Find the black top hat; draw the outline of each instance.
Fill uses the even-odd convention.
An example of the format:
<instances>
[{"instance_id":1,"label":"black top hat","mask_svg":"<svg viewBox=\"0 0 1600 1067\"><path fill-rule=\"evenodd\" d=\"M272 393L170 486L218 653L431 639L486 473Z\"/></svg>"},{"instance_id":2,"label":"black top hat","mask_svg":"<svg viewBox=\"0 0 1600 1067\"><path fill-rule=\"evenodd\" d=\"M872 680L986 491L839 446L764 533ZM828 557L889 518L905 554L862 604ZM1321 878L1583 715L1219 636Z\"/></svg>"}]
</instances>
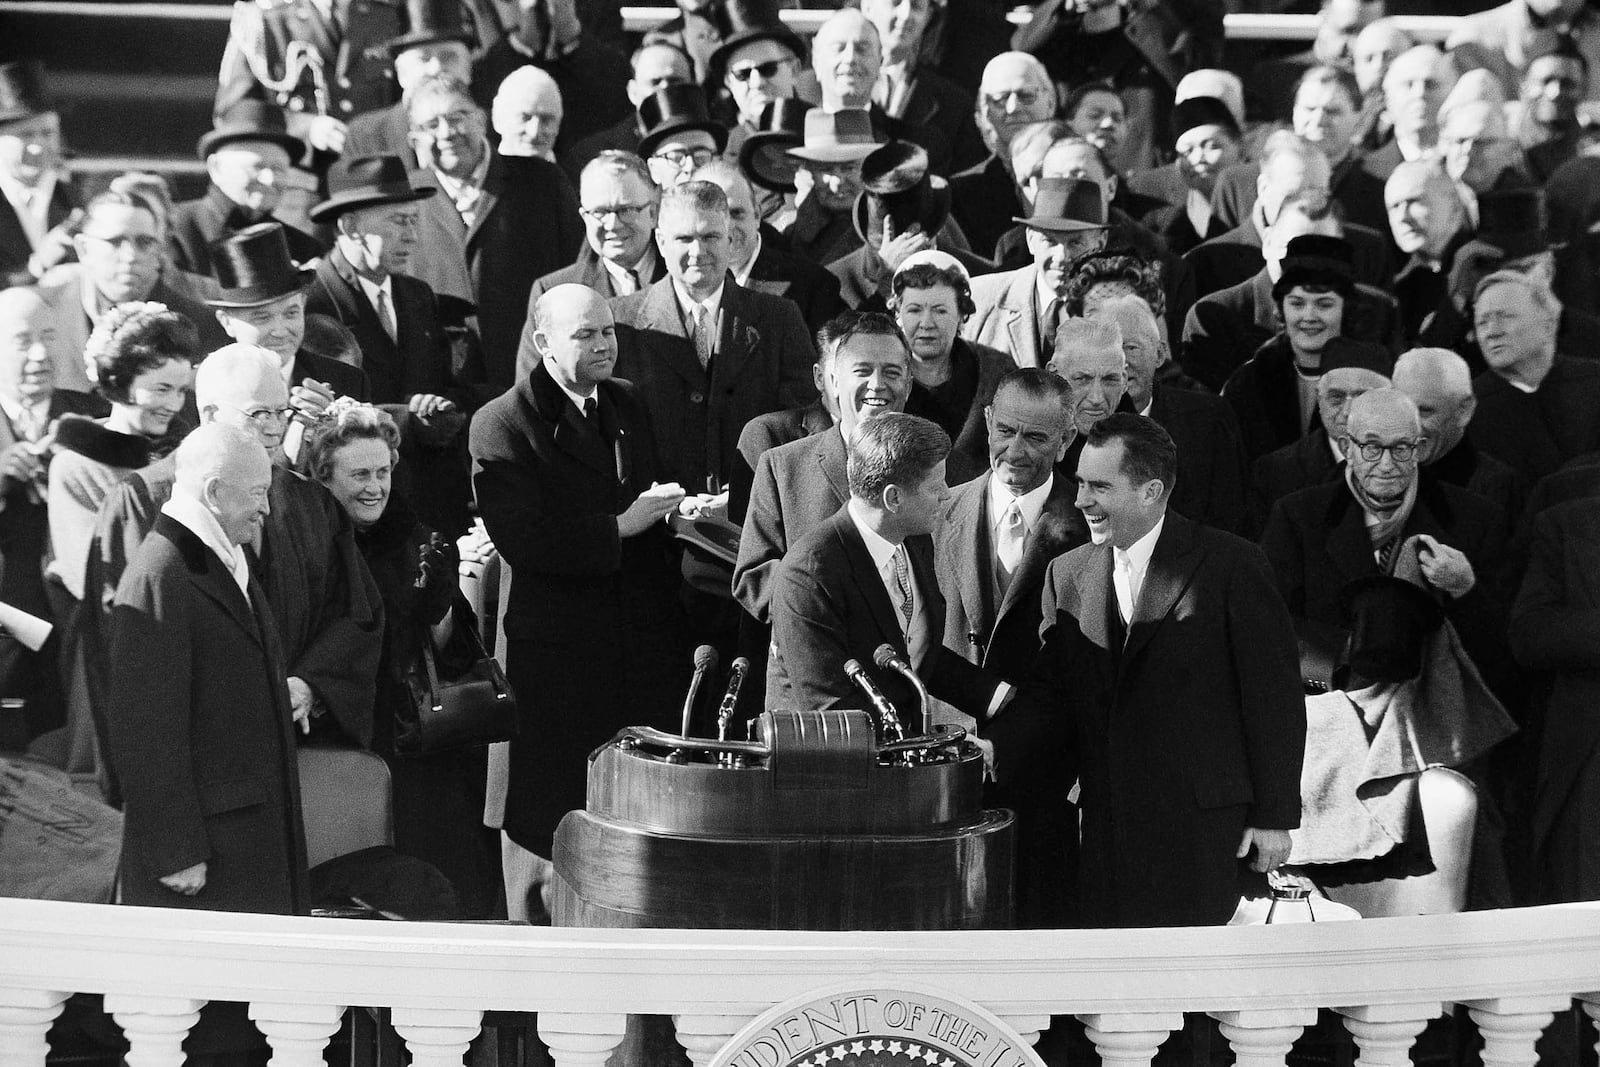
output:
<instances>
[{"instance_id":1,"label":"black top hat","mask_svg":"<svg viewBox=\"0 0 1600 1067\"><path fill-rule=\"evenodd\" d=\"M470 46L473 37L467 31L463 6L460 0L406 0L409 31L385 42L384 46L391 57L408 48L432 42L454 40Z\"/></svg>"},{"instance_id":2,"label":"black top hat","mask_svg":"<svg viewBox=\"0 0 1600 1067\"><path fill-rule=\"evenodd\" d=\"M1443 622L1443 609L1437 600L1426 590L1409 581L1389 575L1379 574L1357 579L1344 587L1339 596L1341 614L1351 633L1347 658L1351 672L1369 683L1406 681L1421 674L1426 638Z\"/></svg>"},{"instance_id":3,"label":"black top hat","mask_svg":"<svg viewBox=\"0 0 1600 1067\"><path fill-rule=\"evenodd\" d=\"M398 157L384 155L339 160L330 169L327 176L328 198L310 209L309 216L312 221L320 223L329 221L349 211L370 206L411 202L431 197L438 191L433 186L411 187L405 165Z\"/></svg>"},{"instance_id":4,"label":"black top hat","mask_svg":"<svg viewBox=\"0 0 1600 1067\"><path fill-rule=\"evenodd\" d=\"M0 123L16 121L53 110L53 105L45 84L45 67L38 59L24 59L0 64Z\"/></svg>"},{"instance_id":5,"label":"black top hat","mask_svg":"<svg viewBox=\"0 0 1600 1067\"><path fill-rule=\"evenodd\" d=\"M198 155L202 160L228 143L240 141L262 141L280 145L288 152L292 161L301 158L306 152L305 142L287 132L284 114L281 108L258 100L244 99L230 107L212 130L201 136L197 144Z\"/></svg>"},{"instance_id":6,"label":"black top hat","mask_svg":"<svg viewBox=\"0 0 1600 1067\"><path fill-rule=\"evenodd\" d=\"M1552 246L1546 227L1542 190L1536 187L1493 188L1478 195L1479 223L1474 238L1499 251L1510 261L1550 250Z\"/></svg>"},{"instance_id":7,"label":"black top hat","mask_svg":"<svg viewBox=\"0 0 1600 1067\"><path fill-rule=\"evenodd\" d=\"M1280 278L1272 287L1273 300L1280 302L1296 286L1326 286L1347 297L1354 287L1354 249L1344 238L1315 234L1305 234L1290 239L1282 259Z\"/></svg>"},{"instance_id":8,"label":"black top hat","mask_svg":"<svg viewBox=\"0 0 1600 1067\"><path fill-rule=\"evenodd\" d=\"M1013 221L1033 229L1055 232L1066 232L1109 229L1107 208L1102 187L1093 181L1062 177L1040 178L1030 214L1027 218L1013 217Z\"/></svg>"},{"instance_id":9,"label":"black top hat","mask_svg":"<svg viewBox=\"0 0 1600 1067\"><path fill-rule=\"evenodd\" d=\"M830 163L863 160L877 150L881 143L873 131L869 112L861 109L844 109L834 112L827 112L815 107L804 115L804 138L800 145L787 149L787 154L801 160Z\"/></svg>"},{"instance_id":10,"label":"black top hat","mask_svg":"<svg viewBox=\"0 0 1600 1067\"><path fill-rule=\"evenodd\" d=\"M772 0L728 0L724 10L728 27L721 42L708 58L707 71L707 85L713 91L723 83L727 62L735 51L744 44L760 40L769 40L777 42L792 52L797 61L803 61L807 55L804 42L783 23Z\"/></svg>"},{"instance_id":11,"label":"black top hat","mask_svg":"<svg viewBox=\"0 0 1600 1067\"><path fill-rule=\"evenodd\" d=\"M1238 123L1232 112L1222 100L1211 96L1198 96L1188 98L1173 107L1171 127L1174 141L1189 130L1206 125L1215 125L1228 129L1237 140L1240 134Z\"/></svg>"},{"instance_id":12,"label":"black top hat","mask_svg":"<svg viewBox=\"0 0 1600 1067\"><path fill-rule=\"evenodd\" d=\"M740 148L739 165L748 178L757 185L773 191L787 193L795 191L795 162L786 151L804 143L805 116L814 105L794 97L770 102L763 108L757 132L750 134Z\"/></svg>"},{"instance_id":13,"label":"black top hat","mask_svg":"<svg viewBox=\"0 0 1600 1067\"><path fill-rule=\"evenodd\" d=\"M858 235L871 245L873 234L881 235L885 218L891 220L896 234L903 233L915 222L930 238L938 233L949 216L951 205L951 191L947 181L930 173L929 158L925 149L909 142L894 140L880 147L862 162L863 191L859 194L853 208L853 222Z\"/></svg>"},{"instance_id":14,"label":"black top hat","mask_svg":"<svg viewBox=\"0 0 1600 1067\"><path fill-rule=\"evenodd\" d=\"M245 308L263 305L301 290L311 281L314 271L298 269L291 259L283 226L275 221L250 226L210 244L210 253L220 291L219 296L205 301L209 306L221 308Z\"/></svg>"},{"instance_id":15,"label":"black top hat","mask_svg":"<svg viewBox=\"0 0 1600 1067\"><path fill-rule=\"evenodd\" d=\"M728 129L710 118L704 89L695 84L674 84L660 88L638 104L638 123L642 134L638 152L641 157L647 158L653 154L656 148L673 134L693 130L702 130L712 137L719 154L727 145Z\"/></svg>"}]
</instances>

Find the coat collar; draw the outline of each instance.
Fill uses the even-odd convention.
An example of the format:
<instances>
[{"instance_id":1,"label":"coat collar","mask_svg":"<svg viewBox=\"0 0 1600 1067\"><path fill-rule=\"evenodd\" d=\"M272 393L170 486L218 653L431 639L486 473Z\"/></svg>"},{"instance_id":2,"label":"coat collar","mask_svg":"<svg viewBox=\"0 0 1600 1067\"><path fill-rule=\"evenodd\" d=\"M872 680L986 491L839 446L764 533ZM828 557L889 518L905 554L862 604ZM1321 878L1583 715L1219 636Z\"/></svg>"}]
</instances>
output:
<instances>
[{"instance_id":1,"label":"coat collar","mask_svg":"<svg viewBox=\"0 0 1600 1067\"><path fill-rule=\"evenodd\" d=\"M997 613L997 620L1016 607L1018 599L1029 589L1040 587L1048 563L1061 553L1089 540L1087 529L1081 514L1075 506L1076 491L1072 479L1067 477L1058 469L1039 519L1026 538L1020 562Z\"/></svg>"},{"instance_id":2,"label":"coat collar","mask_svg":"<svg viewBox=\"0 0 1600 1067\"><path fill-rule=\"evenodd\" d=\"M1172 610L1190 583L1203 555L1198 549L1193 524L1168 509L1164 526L1151 558L1135 610L1129 624L1127 640L1121 661L1128 664L1147 643ZM1105 583L1110 585L1110 570L1106 568Z\"/></svg>"},{"instance_id":3,"label":"coat collar","mask_svg":"<svg viewBox=\"0 0 1600 1067\"><path fill-rule=\"evenodd\" d=\"M524 391L525 400L543 423L550 426L556 446L578 461L600 472L620 479L620 473L613 462L619 457L602 453L593 446L593 439L580 414L540 360L519 388ZM626 431L618 422L615 411L616 397L609 382L602 382L597 388L600 418L612 435L616 453L623 454L622 439Z\"/></svg>"},{"instance_id":4,"label":"coat collar","mask_svg":"<svg viewBox=\"0 0 1600 1067\"><path fill-rule=\"evenodd\" d=\"M200 593L218 604L256 643L265 645L264 639L251 605L219 558L195 533L171 516L163 513L158 515L155 530L161 532L178 549L190 581ZM252 577L251 582L252 595L259 598L264 595Z\"/></svg>"},{"instance_id":5,"label":"coat collar","mask_svg":"<svg viewBox=\"0 0 1600 1067\"><path fill-rule=\"evenodd\" d=\"M847 451L840 426L836 424L814 437L813 458L841 502L848 501L850 496L846 471Z\"/></svg>"},{"instance_id":6,"label":"coat collar","mask_svg":"<svg viewBox=\"0 0 1600 1067\"><path fill-rule=\"evenodd\" d=\"M1006 314L1005 327L1012 347L1010 351L1017 357L1019 365L1035 366L1039 345L1036 299L1038 268L1035 263L1017 270L1014 277L1000 296L999 306Z\"/></svg>"},{"instance_id":7,"label":"coat collar","mask_svg":"<svg viewBox=\"0 0 1600 1067\"><path fill-rule=\"evenodd\" d=\"M849 514L848 499L830 521L835 534L842 546L849 566L852 580L858 585L883 640L891 644L904 657L907 653L907 646L896 617L896 613L866 545Z\"/></svg>"}]
</instances>

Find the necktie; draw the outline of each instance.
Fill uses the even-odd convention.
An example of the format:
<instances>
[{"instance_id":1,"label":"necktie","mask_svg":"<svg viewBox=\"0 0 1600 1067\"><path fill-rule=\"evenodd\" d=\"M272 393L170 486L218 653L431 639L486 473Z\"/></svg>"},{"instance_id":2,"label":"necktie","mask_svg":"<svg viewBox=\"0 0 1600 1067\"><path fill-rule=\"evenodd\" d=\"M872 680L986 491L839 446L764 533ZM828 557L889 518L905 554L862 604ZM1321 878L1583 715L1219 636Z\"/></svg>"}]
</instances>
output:
<instances>
[{"instance_id":1,"label":"necktie","mask_svg":"<svg viewBox=\"0 0 1600 1067\"><path fill-rule=\"evenodd\" d=\"M592 423L596 422L598 409L597 399L591 396L585 399L583 405L583 412L585 419Z\"/></svg>"},{"instance_id":2,"label":"necktie","mask_svg":"<svg viewBox=\"0 0 1600 1067\"><path fill-rule=\"evenodd\" d=\"M899 594L898 609L902 619L902 631L909 629L913 619L914 609L909 565L903 544L895 547L892 557L895 581Z\"/></svg>"},{"instance_id":3,"label":"necktie","mask_svg":"<svg viewBox=\"0 0 1600 1067\"><path fill-rule=\"evenodd\" d=\"M625 273L627 277L628 293L637 293L641 287L640 277L635 269L626 269Z\"/></svg>"},{"instance_id":4,"label":"necktie","mask_svg":"<svg viewBox=\"0 0 1600 1067\"><path fill-rule=\"evenodd\" d=\"M1048 366L1054 354L1056 333L1059 326L1061 315L1061 301L1059 297L1052 299L1047 307L1041 329L1039 367Z\"/></svg>"},{"instance_id":5,"label":"necktie","mask_svg":"<svg viewBox=\"0 0 1600 1067\"><path fill-rule=\"evenodd\" d=\"M1125 552L1114 550L1114 584L1117 597L1119 614L1125 624L1131 620L1136 603L1137 591L1133 586L1133 578L1131 570L1131 562Z\"/></svg>"},{"instance_id":6,"label":"necktie","mask_svg":"<svg viewBox=\"0 0 1600 1067\"><path fill-rule=\"evenodd\" d=\"M397 324L394 317L393 309L386 291L380 288L377 292L377 303L376 308L381 324L392 341L397 341Z\"/></svg>"},{"instance_id":7,"label":"necktie","mask_svg":"<svg viewBox=\"0 0 1600 1067\"><path fill-rule=\"evenodd\" d=\"M39 408L32 405L24 405L19 410L16 427L19 436L30 442L37 442L43 434L43 422Z\"/></svg>"},{"instance_id":8,"label":"necktie","mask_svg":"<svg viewBox=\"0 0 1600 1067\"><path fill-rule=\"evenodd\" d=\"M696 305L694 316L694 342L697 356L702 369L707 369L712 356L712 341L709 323L709 314L707 308L703 305Z\"/></svg>"},{"instance_id":9,"label":"necktie","mask_svg":"<svg viewBox=\"0 0 1600 1067\"><path fill-rule=\"evenodd\" d=\"M996 546L997 577L1001 595L1005 593L1021 559L1026 530L1018 501L1014 498L1002 517L997 533Z\"/></svg>"}]
</instances>

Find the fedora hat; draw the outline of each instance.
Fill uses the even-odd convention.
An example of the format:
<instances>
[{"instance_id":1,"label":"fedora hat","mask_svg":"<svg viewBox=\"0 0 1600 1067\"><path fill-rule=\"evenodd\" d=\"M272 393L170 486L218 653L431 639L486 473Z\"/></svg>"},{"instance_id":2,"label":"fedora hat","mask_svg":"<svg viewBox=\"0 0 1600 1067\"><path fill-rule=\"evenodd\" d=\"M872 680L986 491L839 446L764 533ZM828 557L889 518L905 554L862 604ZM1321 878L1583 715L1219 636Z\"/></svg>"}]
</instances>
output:
<instances>
[{"instance_id":1,"label":"fedora hat","mask_svg":"<svg viewBox=\"0 0 1600 1067\"><path fill-rule=\"evenodd\" d=\"M328 222L349 211L376 205L412 202L433 196L438 191L431 186L415 188L410 184L405 165L398 157L386 155L341 159L330 168L327 177L329 197L309 210L309 217L314 222Z\"/></svg>"},{"instance_id":2,"label":"fedora hat","mask_svg":"<svg viewBox=\"0 0 1600 1067\"><path fill-rule=\"evenodd\" d=\"M1347 660L1351 673L1368 682L1398 682L1417 677L1421 673L1427 637L1443 622L1443 608L1429 592L1410 581L1379 573L1354 580L1341 590L1339 598L1341 615L1350 632Z\"/></svg>"},{"instance_id":3,"label":"fedora hat","mask_svg":"<svg viewBox=\"0 0 1600 1067\"><path fill-rule=\"evenodd\" d=\"M454 40L470 46L473 37L467 31L462 3L458 0L407 0L408 31L385 42L383 46L391 58L405 49L432 42Z\"/></svg>"},{"instance_id":4,"label":"fedora hat","mask_svg":"<svg viewBox=\"0 0 1600 1067\"><path fill-rule=\"evenodd\" d=\"M903 233L913 224L918 224L923 232L931 237L939 232L950 214L951 190L946 180L930 174L929 159L925 150L909 142L894 140L877 149L862 162L863 190L858 196L853 209L853 220L857 234L870 243L869 234L881 234L885 219L890 220L896 233Z\"/></svg>"},{"instance_id":5,"label":"fedora hat","mask_svg":"<svg viewBox=\"0 0 1600 1067\"><path fill-rule=\"evenodd\" d=\"M0 64L0 123L13 122L53 110L54 106L45 83L45 67L38 59L23 59Z\"/></svg>"},{"instance_id":6,"label":"fedora hat","mask_svg":"<svg viewBox=\"0 0 1600 1067\"><path fill-rule=\"evenodd\" d=\"M866 110L848 109L828 113L820 108L814 108L805 114L803 142L798 146L788 149L786 154L802 160L830 163L863 160L877 150L881 143L872 129L870 115Z\"/></svg>"},{"instance_id":7,"label":"fedora hat","mask_svg":"<svg viewBox=\"0 0 1600 1067\"><path fill-rule=\"evenodd\" d=\"M1013 221L1032 229L1051 232L1070 232L1109 229L1107 209L1101 185L1091 181L1071 178L1040 178L1029 217L1013 217Z\"/></svg>"},{"instance_id":8,"label":"fedora hat","mask_svg":"<svg viewBox=\"0 0 1600 1067\"><path fill-rule=\"evenodd\" d=\"M229 143L241 141L262 141L279 145L285 149L293 160L301 158L306 152L305 142L287 132L284 115L281 108L259 100L245 99L235 104L225 113L212 130L201 136L197 144L198 155L203 160L215 151Z\"/></svg>"},{"instance_id":9,"label":"fedora hat","mask_svg":"<svg viewBox=\"0 0 1600 1067\"><path fill-rule=\"evenodd\" d=\"M793 53L797 62L803 62L807 54L805 45L798 35L782 22L775 3L770 0L729 0L724 8L726 28L721 42L708 58L707 69L707 84L714 90L723 84L727 63L738 48L751 42L765 40L775 41Z\"/></svg>"},{"instance_id":10,"label":"fedora hat","mask_svg":"<svg viewBox=\"0 0 1600 1067\"><path fill-rule=\"evenodd\" d=\"M692 84L675 84L662 87L641 101L638 107L638 123L641 134L638 155L649 158L660 145L673 134L693 130L702 130L712 137L719 154L726 146L729 132L725 126L711 119L704 90L700 86Z\"/></svg>"},{"instance_id":11,"label":"fedora hat","mask_svg":"<svg viewBox=\"0 0 1600 1067\"><path fill-rule=\"evenodd\" d=\"M263 305L302 290L309 282L315 272L297 268L291 259L283 226L275 221L252 225L210 244L210 253L220 291L216 297L206 300L208 306L219 308L245 308Z\"/></svg>"},{"instance_id":12,"label":"fedora hat","mask_svg":"<svg viewBox=\"0 0 1600 1067\"><path fill-rule=\"evenodd\" d=\"M795 163L786 150L804 143L805 116L814 106L808 102L794 97L770 102L763 109L757 131L749 135L740 149L738 160L740 168L751 181L763 188L782 193L795 192Z\"/></svg>"}]
</instances>

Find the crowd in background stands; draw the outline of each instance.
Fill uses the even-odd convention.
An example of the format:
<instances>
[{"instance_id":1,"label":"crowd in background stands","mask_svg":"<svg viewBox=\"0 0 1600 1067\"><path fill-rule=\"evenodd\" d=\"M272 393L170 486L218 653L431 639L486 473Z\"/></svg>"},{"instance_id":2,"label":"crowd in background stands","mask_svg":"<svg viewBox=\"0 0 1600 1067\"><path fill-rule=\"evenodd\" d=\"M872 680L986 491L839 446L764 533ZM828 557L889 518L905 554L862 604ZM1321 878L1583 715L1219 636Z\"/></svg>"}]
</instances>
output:
<instances>
[{"instance_id":1,"label":"crowd in background stands","mask_svg":"<svg viewBox=\"0 0 1600 1067\"><path fill-rule=\"evenodd\" d=\"M1174 512L1258 544L1298 630L1308 691L1353 691L1347 585L1404 566L1398 547L1423 535L1419 585L1452 625L1464 676L1483 691L1432 716L1478 799L1468 907L1600 897L1600 207L1600 7L1584 0L1515 0L1460 19L1443 44L1414 42L1377 1L1324 0L1310 50L1224 70L1219 0L1045 2L1014 36L1001 11L961 0L860 0L804 41L758 0L680 0L678 17L635 40L623 37L614 4L581 0L267 0L236 4L211 129L198 143L210 185L200 199L175 203L160 175L131 172L89 189L72 177L47 70L27 59L0 67L0 601L54 624L44 645L0 644L0 690L24 705L5 738L128 814L123 900L298 911L314 900L261 874L221 879L200 895L150 854L183 805L139 729L150 671L120 658L116 608L157 516L186 486L178 445L196 426L230 426L263 445L275 466L244 561L272 609L298 742L370 747L391 763L397 854L433 869L414 913L539 918L556 820L583 801L584 756L624 724L671 726L697 643L766 663L774 575L794 537L844 504L844 455L857 425L890 410L922 415L950 437L951 518L933 536L949 598L956 568L999 551L982 609L954 604L943 642L955 653L1023 676L1039 635L1007 616L1009 582L1028 573L994 524L1007 492L1024 501L1016 541L1059 554L1091 538L1070 498L1086 434L1114 411L1148 416L1177 444ZM502 632L525 726L502 760L474 750L408 758L394 752L403 671L424 644L476 625L455 577L498 555L513 573ZM1029 818L1018 868L1071 843L1070 782L1044 781L1005 794ZM743 529L736 563L671 538L661 518L721 516ZM1019 879L1023 922L1073 923L1071 902L1038 888L1067 869L1042 862ZM1385 851L1392 876L1438 867L1419 831ZM285 834L285 820L256 815L245 840ZM201 798L208 827L244 802ZM1058 527L1042 502L1047 483L1066 494ZM747 683L740 721L760 712L763 686ZM1354 853L1323 872L1348 881Z\"/></svg>"}]
</instances>

